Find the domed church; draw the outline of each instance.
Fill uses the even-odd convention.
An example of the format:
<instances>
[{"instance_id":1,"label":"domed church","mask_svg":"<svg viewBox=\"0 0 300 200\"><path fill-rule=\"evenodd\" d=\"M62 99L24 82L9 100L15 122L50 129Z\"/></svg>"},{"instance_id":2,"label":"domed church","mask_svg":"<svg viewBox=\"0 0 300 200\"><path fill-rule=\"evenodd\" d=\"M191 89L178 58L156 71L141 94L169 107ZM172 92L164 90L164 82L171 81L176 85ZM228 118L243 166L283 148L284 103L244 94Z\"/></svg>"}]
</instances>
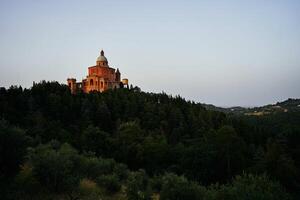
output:
<instances>
[{"instance_id":1,"label":"domed church","mask_svg":"<svg viewBox=\"0 0 300 200\"><path fill-rule=\"evenodd\" d=\"M82 92L88 93L92 91L97 91L102 92L109 89L116 89L125 86L129 87L128 86L128 79L123 79L121 82L121 74L118 68L117 70L116 70L108 65L108 61L104 54L104 50L101 50L100 54L96 61L96 65L88 67L88 74L85 79L82 80L82 82L76 82L76 78L68 78L67 81L69 87L72 93L75 93L79 91L84 91Z\"/></svg>"}]
</instances>

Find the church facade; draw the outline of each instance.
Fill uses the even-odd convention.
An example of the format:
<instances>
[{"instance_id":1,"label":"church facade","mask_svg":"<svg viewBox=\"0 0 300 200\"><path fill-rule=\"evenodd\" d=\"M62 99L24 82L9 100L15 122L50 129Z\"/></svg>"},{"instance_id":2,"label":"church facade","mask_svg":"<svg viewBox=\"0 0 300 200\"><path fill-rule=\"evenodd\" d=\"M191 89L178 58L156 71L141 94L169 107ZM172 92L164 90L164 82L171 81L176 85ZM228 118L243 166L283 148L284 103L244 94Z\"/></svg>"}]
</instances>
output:
<instances>
[{"instance_id":1,"label":"church facade","mask_svg":"<svg viewBox=\"0 0 300 200\"><path fill-rule=\"evenodd\" d=\"M128 87L128 79L123 79L121 82L121 74L118 68L117 70L116 70L108 65L108 61L104 54L104 51L102 50L99 57L98 57L96 61L96 65L88 67L88 74L85 79L82 80L82 82L76 82L76 78L69 78L67 79L67 83L70 89L73 94L79 92L77 91L81 91L85 93L90 93L88 92L95 91L102 92L109 89L117 89L121 87L126 86Z\"/></svg>"}]
</instances>

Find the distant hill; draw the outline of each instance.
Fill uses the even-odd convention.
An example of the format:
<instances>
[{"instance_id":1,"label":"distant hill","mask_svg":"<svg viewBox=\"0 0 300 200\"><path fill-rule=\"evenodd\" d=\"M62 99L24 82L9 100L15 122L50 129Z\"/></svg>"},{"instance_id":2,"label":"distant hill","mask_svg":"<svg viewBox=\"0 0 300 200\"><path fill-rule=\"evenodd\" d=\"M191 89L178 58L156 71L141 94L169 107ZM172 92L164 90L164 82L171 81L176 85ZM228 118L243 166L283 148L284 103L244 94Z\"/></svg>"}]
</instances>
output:
<instances>
[{"instance_id":1,"label":"distant hill","mask_svg":"<svg viewBox=\"0 0 300 200\"><path fill-rule=\"evenodd\" d=\"M270 104L258 107L256 107L250 108L237 106L228 108L218 107L211 104L202 104L206 109L211 110L223 112L229 114L245 115L252 116L260 116L265 115L278 113L291 112L300 111L300 99L294 99L290 98L282 102L278 102L275 104Z\"/></svg>"}]
</instances>

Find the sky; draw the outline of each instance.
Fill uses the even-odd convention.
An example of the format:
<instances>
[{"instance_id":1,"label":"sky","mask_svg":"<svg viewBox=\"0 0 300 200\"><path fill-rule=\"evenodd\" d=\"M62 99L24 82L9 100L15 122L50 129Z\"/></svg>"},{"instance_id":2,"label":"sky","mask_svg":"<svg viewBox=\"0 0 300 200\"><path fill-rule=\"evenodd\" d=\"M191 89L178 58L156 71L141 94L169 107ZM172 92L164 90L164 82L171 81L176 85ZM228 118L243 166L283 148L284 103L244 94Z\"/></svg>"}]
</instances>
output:
<instances>
[{"instance_id":1,"label":"sky","mask_svg":"<svg viewBox=\"0 0 300 200\"><path fill-rule=\"evenodd\" d=\"M273 103L290 98L300 98L300 0L294 0L187 0L183 1L171 0L132 1L128 0L80 0L47 0L0 0L0 87L18 85L29 88L34 81L55 80L65 84L68 77L73 77L80 81L87 75L87 67L94 65L101 49L103 49L111 67L119 68L122 78L128 78L130 83L139 87L146 92L163 92L174 95L179 95L188 100L220 106L255 106Z\"/></svg>"}]
</instances>

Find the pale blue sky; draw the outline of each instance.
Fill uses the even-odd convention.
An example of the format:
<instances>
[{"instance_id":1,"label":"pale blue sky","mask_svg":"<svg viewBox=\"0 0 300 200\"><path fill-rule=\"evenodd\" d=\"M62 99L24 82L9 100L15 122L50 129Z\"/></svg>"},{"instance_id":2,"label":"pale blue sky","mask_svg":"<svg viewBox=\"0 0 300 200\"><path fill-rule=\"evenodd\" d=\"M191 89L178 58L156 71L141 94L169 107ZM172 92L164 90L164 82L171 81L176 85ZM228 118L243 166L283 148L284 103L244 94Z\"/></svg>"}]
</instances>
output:
<instances>
[{"instance_id":1,"label":"pale blue sky","mask_svg":"<svg viewBox=\"0 0 300 200\"><path fill-rule=\"evenodd\" d=\"M0 0L0 86L21 85L25 87L31 87L32 81L47 80L56 80L64 84L67 77L74 77L80 80L87 75L87 67L95 64L99 51L103 48L111 66L120 68L123 77L129 78L130 83L139 86L143 91L159 92L163 91L174 95L178 94L187 99L222 106L230 106L234 105L251 106L277 102L290 97L300 97L300 0L235 0L161 1L100 0L96 1L34 0Z\"/></svg>"}]
</instances>

